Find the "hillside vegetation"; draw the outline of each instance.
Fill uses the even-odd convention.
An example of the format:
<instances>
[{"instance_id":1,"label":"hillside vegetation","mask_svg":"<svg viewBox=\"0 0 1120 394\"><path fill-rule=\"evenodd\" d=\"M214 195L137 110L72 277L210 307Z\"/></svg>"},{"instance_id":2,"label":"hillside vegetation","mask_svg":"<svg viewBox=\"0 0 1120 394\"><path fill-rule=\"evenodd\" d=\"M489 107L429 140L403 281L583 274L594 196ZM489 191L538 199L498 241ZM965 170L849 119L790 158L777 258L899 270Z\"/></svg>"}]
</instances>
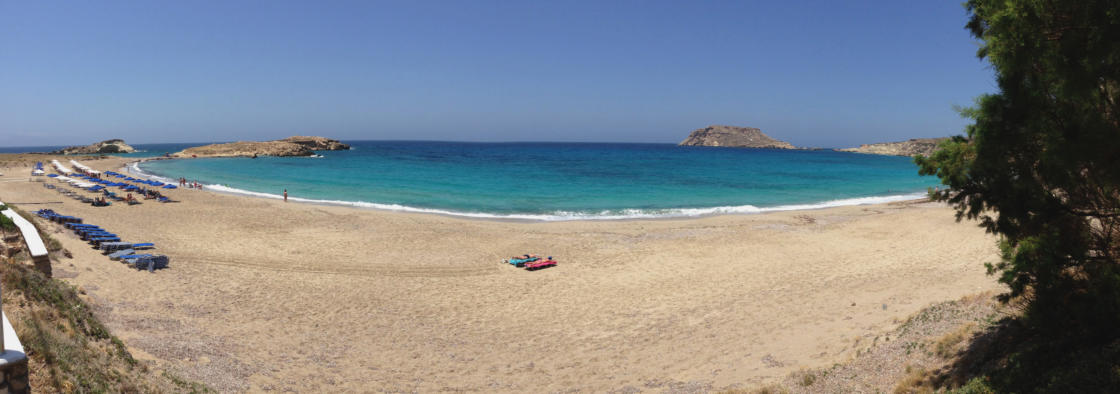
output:
<instances>
[{"instance_id":1,"label":"hillside vegetation","mask_svg":"<svg viewBox=\"0 0 1120 394\"><path fill-rule=\"evenodd\" d=\"M201 384L186 381L168 373L152 370L145 364L134 359L123 342L111 334L93 313L91 306L80 297L80 292L65 282L49 278L27 265L28 256L25 250L0 259L0 281L3 291L2 296L3 308L24 347L29 359L30 380L32 392L208 392L213 391ZM66 252L57 241L41 232L53 259L64 257ZM25 218L27 213L15 208Z\"/></svg>"}]
</instances>

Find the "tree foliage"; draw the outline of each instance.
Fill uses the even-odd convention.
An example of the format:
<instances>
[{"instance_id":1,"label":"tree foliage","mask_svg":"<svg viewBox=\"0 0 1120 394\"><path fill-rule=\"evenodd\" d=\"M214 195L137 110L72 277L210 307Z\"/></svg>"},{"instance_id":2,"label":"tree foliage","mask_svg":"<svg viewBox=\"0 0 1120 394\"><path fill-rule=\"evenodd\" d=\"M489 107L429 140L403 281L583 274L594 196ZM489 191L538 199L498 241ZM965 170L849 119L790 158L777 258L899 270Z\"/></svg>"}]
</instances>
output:
<instances>
[{"instance_id":1,"label":"tree foliage","mask_svg":"<svg viewBox=\"0 0 1120 394\"><path fill-rule=\"evenodd\" d=\"M937 175L947 187L931 192L932 198L954 205L958 219L977 219L986 230L999 235L1003 259L987 268L1011 289L1007 297L1024 296L1030 300L1026 318L1040 328L1077 329L1087 334L1120 334L1120 150L1120 2L1113 0L970 0L965 5L971 16L967 29L982 42L977 56L991 62L1000 92L979 97L975 106L961 112L975 121L966 129L967 135L947 140L930 156L916 158L922 175Z\"/></svg>"}]
</instances>

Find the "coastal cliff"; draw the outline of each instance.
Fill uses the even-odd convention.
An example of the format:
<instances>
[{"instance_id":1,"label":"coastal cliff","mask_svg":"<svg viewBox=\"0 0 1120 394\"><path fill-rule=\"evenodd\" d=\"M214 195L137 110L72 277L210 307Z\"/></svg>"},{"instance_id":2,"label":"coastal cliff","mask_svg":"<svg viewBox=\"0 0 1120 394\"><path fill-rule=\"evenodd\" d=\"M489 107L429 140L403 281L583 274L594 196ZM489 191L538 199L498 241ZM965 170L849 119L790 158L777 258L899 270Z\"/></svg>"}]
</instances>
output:
<instances>
[{"instance_id":1,"label":"coastal cliff","mask_svg":"<svg viewBox=\"0 0 1120 394\"><path fill-rule=\"evenodd\" d=\"M90 154L113 153L133 153L135 149L120 139L111 139L84 146L74 146L51 152L49 154L60 154L64 155L77 154Z\"/></svg>"},{"instance_id":2,"label":"coastal cliff","mask_svg":"<svg viewBox=\"0 0 1120 394\"><path fill-rule=\"evenodd\" d=\"M269 156L285 157L298 156L313 156L315 150L345 150L350 149L349 145L344 144L336 140L320 137L295 136L284 139L269 141L243 141L219 144L214 144L189 148L171 155L175 157L246 157Z\"/></svg>"},{"instance_id":3,"label":"coastal cliff","mask_svg":"<svg viewBox=\"0 0 1120 394\"><path fill-rule=\"evenodd\" d=\"M948 139L946 136L941 138L934 138L912 139L906 141L885 143L865 144L855 148L836 149L839 151L869 154L904 156L914 156L919 154L927 156L937 149L938 145L943 141Z\"/></svg>"},{"instance_id":4,"label":"coastal cliff","mask_svg":"<svg viewBox=\"0 0 1120 394\"><path fill-rule=\"evenodd\" d=\"M721 125L714 125L692 131L688 137L678 145L683 146L701 146L724 147L795 149L797 148L788 142L775 139L763 133L757 128L741 127Z\"/></svg>"}]
</instances>

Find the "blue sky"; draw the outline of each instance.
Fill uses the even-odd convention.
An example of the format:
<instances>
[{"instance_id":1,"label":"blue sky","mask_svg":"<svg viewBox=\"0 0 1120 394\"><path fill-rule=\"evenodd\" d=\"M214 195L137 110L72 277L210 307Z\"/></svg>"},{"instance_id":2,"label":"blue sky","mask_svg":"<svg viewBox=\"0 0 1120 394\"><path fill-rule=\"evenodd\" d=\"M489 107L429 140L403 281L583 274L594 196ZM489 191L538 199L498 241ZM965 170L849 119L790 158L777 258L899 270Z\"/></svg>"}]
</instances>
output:
<instances>
[{"instance_id":1,"label":"blue sky","mask_svg":"<svg viewBox=\"0 0 1120 394\"><path fill-rule=\"evenodd\" d=\"M977 44L963 28L968 16L958 2L926 1L702 2L660 1L391 1L236 1L205 2L0 1L0 146L77 144L118 137L132 143L229 141L279 138L298 133L342 139L414 139L418 140L679 142L693 129L712 124L751 126L800 146L839 147L864 143L959 134L966 122L951 109L995 88L990 68L975 57Z\"/></svg>"}]
</instances>

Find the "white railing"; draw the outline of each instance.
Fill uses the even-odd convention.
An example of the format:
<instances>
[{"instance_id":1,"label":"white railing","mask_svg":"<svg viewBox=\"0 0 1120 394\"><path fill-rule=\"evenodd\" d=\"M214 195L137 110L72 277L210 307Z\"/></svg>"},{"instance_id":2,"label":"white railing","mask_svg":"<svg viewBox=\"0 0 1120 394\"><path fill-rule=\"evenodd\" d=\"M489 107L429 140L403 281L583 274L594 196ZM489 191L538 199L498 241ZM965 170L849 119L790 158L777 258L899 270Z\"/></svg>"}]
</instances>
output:
<instances>
[{"instance_id":1,"label":"white railing","mask_svg":"<svg viewBox=\"0 0 1120 394\"><path fill-rule=\"evenodd\" d=\"M48 253L47 249L40 236L33 224L16 213L10 208L0 212L12 220L22 233L25 242L33 260L47 257ZM4 205L1 201L0 205Z\"/></svg>"},{"instance_id":2,"label":"white railing","mask_svg":"<svg viewBox=\"0 0 1120 394\"><path fill-rule=\"evenodd\" d=\"M8 318L0 305L0 318L3 326L0 332L0 369L4 369L8 365L26 361L27 356ZM12 220L20 231L27 247L32 256L33 261L44 259L49 259L48 252L37 230L32 223L28 221L9 208L2 211L0 213ZM2 297L2 290L0 290L0 297Z\"/></svg>"}]
</instances>

